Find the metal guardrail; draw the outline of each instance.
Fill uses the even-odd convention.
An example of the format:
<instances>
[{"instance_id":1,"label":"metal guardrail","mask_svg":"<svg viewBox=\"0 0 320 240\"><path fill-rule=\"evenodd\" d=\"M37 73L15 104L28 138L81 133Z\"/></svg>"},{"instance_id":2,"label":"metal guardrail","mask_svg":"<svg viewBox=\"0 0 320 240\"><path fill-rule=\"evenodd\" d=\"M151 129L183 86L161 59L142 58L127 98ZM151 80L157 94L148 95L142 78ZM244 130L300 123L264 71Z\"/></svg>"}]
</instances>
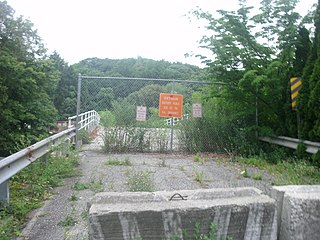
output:
<instances>
[{"instance_id":1,"label":"metal guardrail","mask_svg":"<svg viewBox=\"0 0 320 240\"><path fill-rule=\"evenodd\" d=\"M9 187L8 180L20 171L41 157L52 151L53 148L69 140L73 140L78 132L76 128L73 124L77 118L77 116L73 116L68 118L68 129L49 137L34 144L18 152L0 160L0 202L6 201L5 202L9 203ZM78 115L79 117L78 130L84 129L90 132L96 128L99 124L100 120L99 114L93 110Z\"/></svg>"},{"instance_id":2,"label":"metal guardrail","mask_svg":"<svg viewBox=\"0 0 320 240\"><path fill-rule=\"evenodd\" d=\"M304 144L306 147L306 152L313 154L318 153L316 152L320 151L320 143L318 142L313 142L305 140L301 140L293 138L281 136L276 136L278 137L259 137L259 140L266 142L275 144L293 149L297 149L298 145L300 144Z\"/></svg>"},{"instance_id":3,"label":"metal guardrail","mask_svg":"<svg viewBox=\"0 0 320 240\"><path fill-rule=\"evenodd\" d=\"M20 171L35 161L39 158L45 155L51 151L55 147L63 143L68 140L72 140L76 134L76 128L73 127L49 137L34 144L18 152L0 160L0 202L4 201L9 202L9 193L8 180Z\"/></svg>"}]
</instances>

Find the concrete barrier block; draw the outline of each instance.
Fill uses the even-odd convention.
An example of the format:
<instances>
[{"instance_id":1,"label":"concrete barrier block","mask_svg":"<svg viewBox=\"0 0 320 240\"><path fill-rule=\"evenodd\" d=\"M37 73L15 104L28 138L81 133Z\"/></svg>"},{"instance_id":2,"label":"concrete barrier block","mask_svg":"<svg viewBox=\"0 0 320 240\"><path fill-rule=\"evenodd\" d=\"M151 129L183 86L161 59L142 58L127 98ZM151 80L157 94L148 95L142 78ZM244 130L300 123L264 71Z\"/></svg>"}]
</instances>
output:
<instances>
[{"instance_id":1,"label":"concrete barrier block","mask_svg":"<svg viewBox=\"0 0 320 240\"><path fill-rule=\"evenodd\" d=\"M278 216L278 238L281 240L297 240L304 239L313 240L320 239L320 185L301 185L297 186L286 186L274 187L271 192L271 195L276 201Z\"/></svg>"},{"instance_id":2,"label":"concrete barrier block","mask_svg":"<svg viewBox=\"0 0 320 240\"><path fill-rule=\"evenodd\" d=\"M254 188L231 188L229 189L185 190L174 192L161 192L147 193L143 192L135 193L99 193L89 202L89 236L91 240L106 239L118 240L116 239L135 240L140 239L147 240L152 239L156 240L171 239L192 239L197 234L208 234L210 227L216 227L215 236L219 239L226 239L230 236L233 240L240 239L276 239L277 234L276 209L274 200Z\"/></svg>"}]
</instances>

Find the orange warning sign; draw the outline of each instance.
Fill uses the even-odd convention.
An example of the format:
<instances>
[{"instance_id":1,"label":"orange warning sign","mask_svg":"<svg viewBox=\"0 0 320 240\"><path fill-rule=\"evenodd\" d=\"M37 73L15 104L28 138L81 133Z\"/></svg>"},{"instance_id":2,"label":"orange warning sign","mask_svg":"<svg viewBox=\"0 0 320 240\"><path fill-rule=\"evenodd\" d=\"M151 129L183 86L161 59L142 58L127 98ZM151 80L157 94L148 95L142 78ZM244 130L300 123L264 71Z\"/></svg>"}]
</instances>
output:
<instances>
[{"instance_id":1,"label":"orange warning sign","mask_svg":"<svg viewBox=\"0 0 320 240\"><path fill-rule=\"evenodd\" d=\"M182 118L183 97L183 95L178 94L174 94L160 93L159 106L159 117L165 117L170 118L168 117Z\"/></svg>"}]
</instances>

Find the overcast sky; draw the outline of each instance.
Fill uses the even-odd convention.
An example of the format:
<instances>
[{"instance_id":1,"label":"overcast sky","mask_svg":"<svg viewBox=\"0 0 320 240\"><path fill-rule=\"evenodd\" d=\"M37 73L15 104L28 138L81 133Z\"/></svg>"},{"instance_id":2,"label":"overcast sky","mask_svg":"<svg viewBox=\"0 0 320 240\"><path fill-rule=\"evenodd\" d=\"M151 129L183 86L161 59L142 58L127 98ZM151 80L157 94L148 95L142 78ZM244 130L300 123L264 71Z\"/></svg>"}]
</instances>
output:
<instances>
[{"instance_id":1,"label":"overcast sky","mask_svg":"<svg viewBox=\"0 0 320 240\"><path fill-rule=\"evenodd\" d=\"M177 61L191 64L200 65L200 60L194 57L185 58L186 53L200 53L198 41L204 33L203 29L198 27L196 21L190 22L185 15L197 6L212 13L218 9L233 10L238 9L237 0L7 0L8 4L15 9L17 15L22 15L34 23L39 35L43 40L50 52L55 50L68 62L72 64L89 57L120 59L140 56L157 60L162 59L173 62ZM303 15L318 0L300 0L299 10ZM248 0L253 4L260 2L259 0Z\"/></svg>"}]
</instances>

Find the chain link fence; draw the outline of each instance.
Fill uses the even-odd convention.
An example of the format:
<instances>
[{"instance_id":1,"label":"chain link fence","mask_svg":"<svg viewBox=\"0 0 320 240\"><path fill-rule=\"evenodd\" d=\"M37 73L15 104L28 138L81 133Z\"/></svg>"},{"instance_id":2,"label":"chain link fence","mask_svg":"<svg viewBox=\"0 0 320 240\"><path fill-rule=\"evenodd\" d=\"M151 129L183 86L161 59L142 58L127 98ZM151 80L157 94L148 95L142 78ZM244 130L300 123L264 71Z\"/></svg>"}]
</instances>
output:
<instances>
[{"instance_id":1,"label":"chain link fence","mask_svg":"<svg viewBox=\"0 0 320 240\"><path fill-rule=\"evenodd\" d=\"M101 148L106 152L113 152L117 153L126 152L158 152L165 153L173 151L176 152L205 152L212 151L212 142L206 132L204 123L206 114L206 110L202 105L202 91L208 87L208 83L195 81L158 79L110 77L100 77L80 76L81 86L81 103L80 112L84 112L92 110L99 112L101 120L99 133ZM182 118L167 118L159 117L159 99L160 93L178 94L183 95L183 111ZM139 108L143 110L137 115Z\"/></svg>"}]
</instances>

